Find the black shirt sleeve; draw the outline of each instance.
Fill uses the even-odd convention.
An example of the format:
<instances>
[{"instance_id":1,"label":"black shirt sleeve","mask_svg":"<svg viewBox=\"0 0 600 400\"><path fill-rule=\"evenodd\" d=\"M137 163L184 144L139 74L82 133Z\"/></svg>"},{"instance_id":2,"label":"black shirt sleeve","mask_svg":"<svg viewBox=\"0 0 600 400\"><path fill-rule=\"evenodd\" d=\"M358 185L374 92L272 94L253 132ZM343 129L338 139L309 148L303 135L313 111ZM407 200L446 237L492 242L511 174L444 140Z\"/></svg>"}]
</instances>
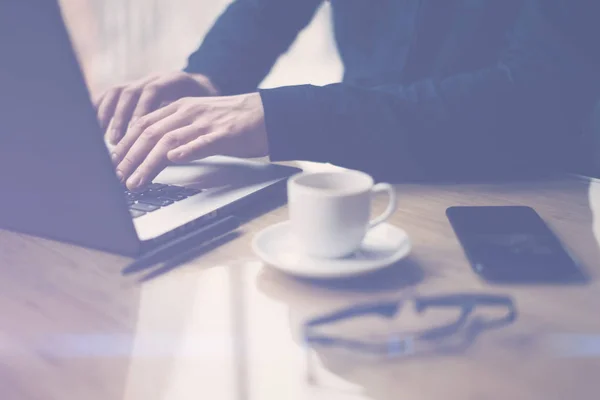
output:
<instances>
[{"instance_id":1,"label":"black shirt sleeve","mask_svg":"<svg viewBox=\"0 0 600 400\"><path fill-rule=\"evenodd\" d=\"M295 159L328 162L377 174L381 171L396 171L401 179L423 179L461 176L470 177L517 174L552 167L561 168L566 161L568 150L578 132L578 125L591 110L599 89L595 67L540 10L538 2L532 1L523 9L512 35L511 43L495 63L484 68L438 80L426 79L407 85L392 85L374 88L366 88L340 84L317 87L309 85L262 90L271 157L273 161ZM407 158L414 160L410 177L402 177Z\"/></svg>"},{"instance_id":2,"label":"black shirt sleeve","mask_svg":"<svg viewBox=\"0 0 600 400\"><path fill-rule=\"evenodd\" d=\"M200 48L189 57L185 72L200 73L209 77L223 95L244 93L254 91L270 70L279 56L287 50L301 30L308 25L323 0L235 0L218 19L206 36Z\"/></svg>"}]
</instances>

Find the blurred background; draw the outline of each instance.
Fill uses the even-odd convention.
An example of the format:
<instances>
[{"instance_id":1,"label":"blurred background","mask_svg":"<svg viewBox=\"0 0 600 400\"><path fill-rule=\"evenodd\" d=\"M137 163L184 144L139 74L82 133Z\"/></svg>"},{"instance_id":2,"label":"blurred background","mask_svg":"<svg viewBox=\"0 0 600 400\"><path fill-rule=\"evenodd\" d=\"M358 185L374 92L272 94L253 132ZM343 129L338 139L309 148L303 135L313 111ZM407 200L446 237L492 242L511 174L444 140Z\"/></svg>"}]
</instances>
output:
<instances>
[{"instance_id":1,"label":"blurred background","mask_svg":"<svg viewBox=\"0 0 600 400\"><path fill-rule=\"evenodd\" d=\"M232 0L60 0L61 5L89 85L94 97L112 85L140 78L151 73L180 69L185 66L188 55L196 49L218 16ZM330 4L326 1L312 23L301 35L288 54L282 57L260 87L269 87L308 83L319 85L336 82L341 79L342 69L332 37L330 19ZM591 143L597 151L593 165L580 172L600 176L600 106L589 123Z\"/></svg>"},{"instance_id":2,"label":"blurred background","mask_svg":"<svg viewBox=\"0 0 600 400\"><path fill-rule=\"evenodd\" d=\"M95 94L114 84L140 78L150 73L180 69L185 66L188 55L198 47L207 31L231 0L60 0L64 16L68 25L91 90ZM303 33L290 52L281 58L271 73L261 86L266 87L305 83L311 83L319 85L339 81L342 70L331 34L329 2L325 2L314 21Z\"/></svg>"}]
</instances>

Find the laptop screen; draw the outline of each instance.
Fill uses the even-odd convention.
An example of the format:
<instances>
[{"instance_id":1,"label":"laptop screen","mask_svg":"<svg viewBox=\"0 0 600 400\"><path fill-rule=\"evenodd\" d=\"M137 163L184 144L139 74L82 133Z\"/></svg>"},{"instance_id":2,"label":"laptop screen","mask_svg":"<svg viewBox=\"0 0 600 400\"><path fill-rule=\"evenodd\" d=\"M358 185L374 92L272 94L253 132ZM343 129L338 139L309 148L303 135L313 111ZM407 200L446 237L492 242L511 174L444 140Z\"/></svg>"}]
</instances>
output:
<instances>
[{"instance_id":1,"label":"laptop screen","mask_svg":"<svg viewBox=\"0 0 600 400\"><path fill-rule=\"evenodd\" d=\"M50 0L2 0L0 4L0 185L3 195L0 201L0 227L8 228L77 243L129 253L137 244L137 238L123 196L122 189L116 178L96 117L85 82L72 47L57 2Z\"/></svg>"}]
</instances>

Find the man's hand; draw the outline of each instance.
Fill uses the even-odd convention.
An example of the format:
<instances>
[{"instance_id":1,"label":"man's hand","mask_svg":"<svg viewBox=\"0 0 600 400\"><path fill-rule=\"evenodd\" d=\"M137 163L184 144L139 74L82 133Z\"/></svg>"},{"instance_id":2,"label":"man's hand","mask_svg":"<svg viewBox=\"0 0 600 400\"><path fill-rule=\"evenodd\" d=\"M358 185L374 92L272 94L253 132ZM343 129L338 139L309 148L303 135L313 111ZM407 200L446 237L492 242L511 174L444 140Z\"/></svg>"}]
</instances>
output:
<instances>
[{"instance_id":1,"label":"man's hand","mask_svg":"<svg viewBox=\"0 0 600 400\"><path fill-rule=\"evenodd\" d=\"M104 93L96 102L98 117L102 129L106 131L110 125L111 129L106 133L108 141L115 146L125 133L129 125L139 118L165 105L184 97L199 96L213 96L218 94L217 90L207 77L200 75L177 72L168 75L156 76L126 85L113 88Z\"/></svg>"},{"instance_id":2,"label":"man's hand","mask_svg":"<svg viewBox=\"0 0 600 400\"><path fill-rule=\"evenodd\" d=\"M268 155L268 145L262 101L258 93L224 97L207 97L183 98L138 119L130 128L114 149L113 159L117 165L117 175L131 191L140 188L147 184L164 168L171 162L178 163L187 162L213 155L227 155L241 157L256 157Z\"/></svg>"}]
</instances>

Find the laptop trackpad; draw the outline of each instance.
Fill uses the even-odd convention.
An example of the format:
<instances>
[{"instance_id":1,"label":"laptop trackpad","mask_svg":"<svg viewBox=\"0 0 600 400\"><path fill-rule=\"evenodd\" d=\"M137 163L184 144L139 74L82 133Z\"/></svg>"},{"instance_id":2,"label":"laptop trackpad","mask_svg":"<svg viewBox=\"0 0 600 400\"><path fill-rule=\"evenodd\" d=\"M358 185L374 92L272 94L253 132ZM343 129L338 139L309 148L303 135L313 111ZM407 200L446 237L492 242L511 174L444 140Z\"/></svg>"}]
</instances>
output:
<instances>
[{"instance_id":1,"label":"laptop trackpad","mask_svg":"<svg viewBox=\"0 0 600 400\"><path fill-rule=\"evenodd\" d=\"M284 178L290 175L290 168L267 163L222 156L215 156L187 164L170 166L157 176L156 182L195 188L213 192L229 189L238 189L245 186L254 186L258 184Z\"/></svg>"}]
</instances>

